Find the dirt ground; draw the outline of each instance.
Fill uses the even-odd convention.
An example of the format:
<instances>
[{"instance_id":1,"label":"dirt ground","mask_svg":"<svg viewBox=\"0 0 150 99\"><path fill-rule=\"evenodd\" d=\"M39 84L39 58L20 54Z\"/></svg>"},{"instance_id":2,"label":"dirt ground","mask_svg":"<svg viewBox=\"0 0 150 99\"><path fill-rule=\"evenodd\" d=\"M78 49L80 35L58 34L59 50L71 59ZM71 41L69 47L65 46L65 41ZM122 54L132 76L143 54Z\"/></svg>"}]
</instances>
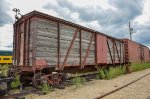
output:
<instances>
[{"instance_id":1,"label":"dirt ground","mask_svg":"<svg viewBox=\"0 0 150 99\"><path fill-rule=\"evenodd\" d=\"M141 71L132 73L130 74L120 76L111 80L93 80L89 82L88 82L84 85L82 85L78 88L77 88L74 86L66 87L66 88L61 90L59 89L55 89L55 91L51 92L50 93L46 95L42 95L40 96L36 94L33 94L26 96L26 99L93 99L108 92L126 84L146 74L150 73L150 69L148 69ZM148 99L148 98L150 95L150 75L125 88L111 95L104 98L105 99Z\"/></svg>"},{"instance_id":2,"label":"dirt ground","mask_svg":"<svg viewBox=\"0 0 150 99\"><path fill-rule=\"evenodd\" d=\"M105 98L103 99L150 99L150 75L146 76L145 78L143 78L140 80L129 86L125 88L120 90L113 94L108 96Z\"/></svg>"}]
</instances>

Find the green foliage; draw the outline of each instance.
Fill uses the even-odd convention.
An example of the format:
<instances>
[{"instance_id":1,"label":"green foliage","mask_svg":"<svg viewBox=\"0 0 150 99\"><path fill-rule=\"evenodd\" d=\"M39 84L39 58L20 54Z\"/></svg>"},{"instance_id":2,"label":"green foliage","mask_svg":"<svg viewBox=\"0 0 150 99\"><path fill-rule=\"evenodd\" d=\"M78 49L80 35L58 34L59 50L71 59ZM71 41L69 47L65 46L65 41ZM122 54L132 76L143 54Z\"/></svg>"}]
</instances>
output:
<instances>
[{"instance_id":1,"label":"green foliage","mask_svg":"<svg viewBox=\"0 0 150 99\"><path fill-rule=\"evenodd\" d=\"M125 66L121 67L122 66L118 66L114 67L110 67L106 75L108 75L106 77L107 79L111 79L123 74L125 74L126 70L125 71Z\"/></svg>"},{"instance_id":2,"label":"green foliage","mask_svg":"<svg viewBox=\"0 0 150 99\"><path fill-rule=\"evenodd\" d=\"M5 64L7 65L0 65L0 75L4 77L7 77L8 75L9 69L9 65Z\"/></svg>"},{"instance_id":3,"label":"green foliage","mask_svg":"<svg viewBox=\"0 0 150 99\"><path fill-rule=\"evenodd\" d=\"M47 83L43 83L41 87L40 85L41 90L43 94L46 94L50 91L52 91L52 87Z\"/></svg>"},{"instance_id":4,"label":"green foliage","mask_svg":"<svg viewBox=\"0 0 150 99\"><path fill-rule=\"evenodd\" d=\"M147 62L143 63L139 63L133 64L135 63L131 64L132 71L134 71L132 72L141 70L145 69L150 68L150 63L145 63Z\"/></svg>"},{"instance_id":5,"label":"green foliage","mask_svg":"<svg viewBox=\"0 0 150 99\"><path fill-rule=\"evenodd\" d=\"M111 67L107 70L108 69L98 69L98 73L96 77L98 79L110 79L114 78L118 76L126 73L126 66L117 66L115 67ZM131 65L132 71L137 71L142 70L148 68L150 68L150 63L145 63L147 62L143 63L133 64Z\"/></svg>"},{"instance_id":6,"label":"green foliage","mask_svg":"<svg viewBox=\"0 0 150 99\"><path fill-rule=\"evenodd\" d=\"M73 79L72 82L74 86L75 84L76 88L80 86L80 85L85 83L85 78L83 78L79 76L78 75L77 73L76 75Z\"/></svg>"},{"instance_id":7,"label":"green foliage","mask_svg":"<svg viewBox=\"0 0 150 99\"><path fill-rule=\"evenodd\" d=\"M115 67L111 67L107 70L108 69L100 69L98 70L98 74L96 75L96 79L111 79L123 74L126 72L125 66L117 66Z\"/></svg>"},{"instance_id":8,"label":"green foliage","mask_svg":"<svg viewBox=\"0 0 150 99\"><path fill-rule=\"evenodd\" d=\"M107 79L109 75L108 71L109 72L107 69L105 69L103 70L105 75L105 79Z\"/></svg>"},{"instance_id":9,"label":"green foliage","mask_svg":"<svg viewBox=\"0 0 150 99\"><path fill-rule=\"evenodd\" d=\"M15 88L19 87L22 83L20 81L20 75L16 75L15 77L15 81L11 82L11 88Z\"/></svg>"},{"instance_id":10,"label":"green foliage","mask_svg":"<svg viewBox=\"0 0 150 99\"><path fill-rule=\"evenodd\" d=\"M96 76L97 79L104 79L105 77L105 73L103 69L98 69L98 74Z\"/></svg>"}]
</instances>

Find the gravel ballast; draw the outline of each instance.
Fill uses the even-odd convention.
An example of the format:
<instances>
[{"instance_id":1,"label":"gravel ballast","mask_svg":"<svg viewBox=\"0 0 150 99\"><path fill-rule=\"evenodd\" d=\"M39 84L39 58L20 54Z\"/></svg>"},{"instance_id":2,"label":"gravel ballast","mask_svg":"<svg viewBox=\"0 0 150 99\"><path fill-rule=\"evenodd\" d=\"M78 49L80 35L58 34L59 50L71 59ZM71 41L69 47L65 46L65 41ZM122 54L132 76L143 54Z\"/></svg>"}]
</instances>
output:
<instances>
[{"instance_id":1,"label":"gravel ballast","mask_svg":"<svg viewBox=\"0 0 150 99\"><path fill-rule=\"evenodd\" d=\"M26 99L30 99L32 96L32 99L36 98L37 99L93 99L106 93L111 91L128 83L132 82L132 81L137 79L142 76L147 74L150 73L150 69L145 69L147 70L137 71L139 72L134 72L130 74L123 75L113 79L109 80L93 80L89 82L88 81L85 85L81 85L79 88L75 88L75 86L66 87L66 88L62 90L56 89L55 90L55 91L48 93L50 94L40 96L36 95L30 95L26 96ZM150 75L134 83L125 88L122 89L117 92L110 95L104 98L105 99L147 99L150 94Z\"/></svg>"}]
</instances>

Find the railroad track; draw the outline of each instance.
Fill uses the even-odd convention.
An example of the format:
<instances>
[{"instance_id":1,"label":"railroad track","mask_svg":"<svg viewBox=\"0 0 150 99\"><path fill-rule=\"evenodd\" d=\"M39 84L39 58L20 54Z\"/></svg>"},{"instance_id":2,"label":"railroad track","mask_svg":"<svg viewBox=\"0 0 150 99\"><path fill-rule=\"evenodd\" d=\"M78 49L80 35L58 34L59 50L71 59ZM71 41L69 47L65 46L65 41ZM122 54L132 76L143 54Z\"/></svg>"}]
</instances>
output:
<instances>
[{"instance_id":1,"label":"railroad track","mask_svg":"<svg viewBox=\"0 0 150 99\"><path fill-rule=\"evenodd\" d=\"M130 85L134 83L147 76L150 75L150 73L149 73L145 75L144 75L133 81L122 86L109 92L95 98L96 99L101 99L114 93Z\"/></svg>"},{"instance_id":2,"label":"railroad track","mask_svg":"<svg viewBox=\"0 0 150 99\"><path fill-rule=\"evenodd\" d=\"M11 94L7 96L1 96L0 99L25 99L24 96L29 94L36 93L40 90L37 89L31 89L33 90L28 91L30 90L25 90L19 93L13 94Z\"/></svg>"},{"instance_id":3,"label":"railroad track","mask_svg":"<svg viewBox=\"0 0 150 99\"><path fill-rule=\"evenodd\" d=\"M25 99L25 98L23 98L24 96L28 95L28 94L37 93L39 94L40 91L39 91L39 89L23 90L22 92L19 93L16 93L16 94L8 94L8 96L0 96L0 99L10 99L11 98L11 99ZM90 79L94 78L95 75L98 73L90 74L89 75L83 75L79 77L83 77L86 78L86 80L87 82L90 81ZM73 77L71 77L71 79L66 80L66 82L62 86L69 86L72 85L72 79ZM62 88L60 88L61 85L59 86L58 85L53 86L53 88L63 89ZM64 88L63 88L64 89Z\"/></svg>"},{"instance_id":4,"label":"railroad track","mask_svg":"<svg viewBox=\"0 0 150 99\"><path fill-rule=\"evenodd\" d=\"M22 97L26 95L34 93L38 93L40 91L37 89L32 89L34 90L29 90L31 91L26 90L16 94L12 94L7 96L0 97L0 99L10 99L11 98L20 99L20 98L19 98L17 97ZM142 76L135 80L120 87L116 89L104 94L100 96L95 98L96 99L101 99L114 93L132 84L147 76L150 75L150 73L147 74ZM89 78L89 79L92 78L94 77L90 77L91 75L86 76L88 75L85 76ZM71 84L70 80L69 82L69 85ZM26 99L25 98L21 98L21 99ZM64 86L68 86L68 84L66 85ZM84 76L83 76L81 77L86 77ZM94 76L93 74L92 76Z\"/></svg>"}]
</instances>

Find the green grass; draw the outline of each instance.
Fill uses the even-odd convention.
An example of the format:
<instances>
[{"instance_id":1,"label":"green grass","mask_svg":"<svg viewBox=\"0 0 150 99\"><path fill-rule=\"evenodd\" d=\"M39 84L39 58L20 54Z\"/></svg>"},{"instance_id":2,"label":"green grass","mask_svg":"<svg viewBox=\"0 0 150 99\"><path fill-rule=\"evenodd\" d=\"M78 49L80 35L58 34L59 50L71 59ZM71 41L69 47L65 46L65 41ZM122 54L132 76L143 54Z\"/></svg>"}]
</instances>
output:
<instances>
[{"instance_id":1,"label":"green grass","mask_svg":"<svg viewBox=\"0 0 150 99\"><path fill-rule=\"evenodd\" d=\"M15 76L15 81L11 82L11 88L14 88L12 89L19 87L22 83L20 81L20 76L18 75Z\"/></svg>"},{"instance_id":2,"label":"green grass","mask_svg":"<svg viewBox=\"0 0 150 99\"><path fill-rule=\"evenodd\" d=\"M115 67L111 67L108 69L98 69L98 73L96 77L98 79L111 79L116 77L120 75L122 75L126 73L126 66L117 66ZM131 64L131 71L133 72L143 70L149 68L150 68L150 63L146 63L145 61L145 63Z\"/></svg>"},{"instance_id":3,"label":"green grass","mask_svg":"<svg viewBox=\"0 0 150 99\"><path fill-rule=\"evenodd\" d=\"M139 63L133 64L135 63L131 64L131 69L133 72L146 69L149 68L150 68L150 63L145 63L147 62L143 63Z\"/></svg>"},{"instance_id":4,"label":"green grass","mask_svg":"<svg viewBox=\"0 0 150 99\"><path fill-rule=\"evenodd\" d=\"M76 87L76 88L85 83L85 78L80 77L77 73L76 75L72 80L73 85L77 86Z\"/></svg>"},{"instance_id":5,"label":"green grass","mask_svg":"<svg viewBox=\"0 0 150 99\"><path fill-rule=\"evenodd\" d=\"M96 79L105 79L106 76L105 75L104 69L98 69L98 74L96 75Z\"/></svg>"},{"instance_id":6,"label":"green grass","mask_svg":"<svg viewBox=\"0 0 150 99\"><path fill-rule=\"evenodd\" d=\"M110 67L108 71L105 71L106 79L111 79L121 75L125 74L126 72L125 66L121 67L122 66L118 66L114 67Z\"/></svg>"},{"instance_id":7,"label":"green grass","mask_svg":"<svg viewBox=\"0 0 150 99\"><path fill-rule=\"evenodd\" d=\"M125 74L126 72L125 66L120 67L122 66L117 66L115 67L111 67L107 70L108 69L98 69L98 73L96 77L98 79L111 79L117 77L117 76Z\"/></svg>"}]
</instances>

